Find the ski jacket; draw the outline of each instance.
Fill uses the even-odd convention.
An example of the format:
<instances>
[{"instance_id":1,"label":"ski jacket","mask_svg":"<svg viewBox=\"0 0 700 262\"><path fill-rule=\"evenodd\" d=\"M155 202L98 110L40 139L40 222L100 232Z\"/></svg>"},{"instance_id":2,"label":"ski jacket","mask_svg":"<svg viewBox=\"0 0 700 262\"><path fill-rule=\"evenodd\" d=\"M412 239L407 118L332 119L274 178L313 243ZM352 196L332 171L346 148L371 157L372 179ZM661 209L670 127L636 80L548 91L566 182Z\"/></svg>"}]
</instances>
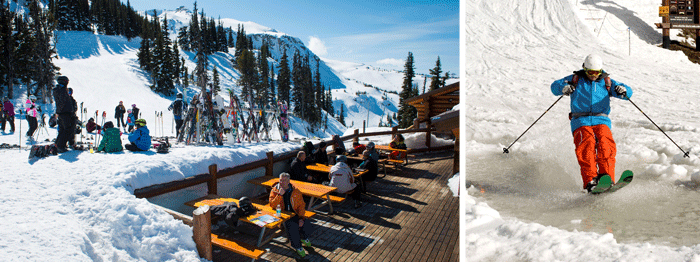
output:
<instances>
[{"instance_id":1,"label":"ski jacket","mask_svg":"<svg viewBox=\"0 0 700 262\"><path fill-rule=\"evenodd\" d=\"M362 162L358 167L361 168L366 169L369 171L363 175L363 181L366 182L375 181L378 174L378 164L370 155L370 157Z\"/></svg>"},{"instance_id":2,"label":"ski jacket","mask_svg":"<svg viewBox=\"0 0 700 262\"><path fill-rule=\"evenodd\" d=\"M103 137L97 150L98 152L103 151L108 153L113 152L118 152L123 151L123 148L120 136L120 131L116 128L106 128L103 133Z\"/></svg>"},{"instance_id":3,"label":"ski jacket","mask_svg":"<svg viewBox=\"0 0 700 262\"><path fill-rule=\"evenodd\" d=\"M345 145L338 135L334 135L332 138L333 148L336 155L340 155L345 153L346 151Z\"/></svg>"},{"instance_id":4,"label":"ski jacket","mask_svg":"<svg viewBox=\"0 0 700 262\"><path fill-rule=\"evenodd\" d=\"M337 188L336 192L341 193L345 193L349 191L354 189L356 186L352 172L350 168L345 162L339 162L332 166L330 170L329 177L330 181L329 186Z\"/></svg>"},{"instance_id":5,"label":"ski jacket","mask_svg":"<svg viewBox=\"0 0 700 262\"><path fill-rule=\"evenodd\" d=\"M135 118L138 119L139 117L139 110L141 110L137 107L132 107L132 112Z\"/></svg>"},{"instance_id":6,"label":"ski jacket","mask_svg":"<svg viewBox=\"0 0 700 262\"><path fill-rule=\"evenodd\" d=\"M315 163L319 163L321 164L328 165L328 158L327 151L319 149L317 149L313 155L313 160L314 158Z\"/></svg>"},{"instance_id":7,"label":"ski jacket","mask_svg":"<svg viewBox=\"0 0 700 262\"><path fill-rule=\"evenodd\" d=\"M27 99L26 104L26 111L27 115L36 118L37 116L39 111L37 109L36 104L29 99Z\"/></svg>"},{"instance_id":8,"label":"ski jacket","mask_svg":"<svg viewBox=\"0 0 700 262\"><path fill-rule=\"evenodd\" d=\"M12 117L15 115L14 108L13 104L8 100L9 101L5 101L3 105L3 110L6 114L8 117Z\"/></svg>"},{"instance_id":9,"label":"ski jacket","mask_svg":"<svg viewBox=\"0 0 700 262\"><path fill-rule=\"evenodd\" d=\"M148 128L145 126L143 126L138 128L128 135L128 140L133 143L140 149L144 151L146 151L150 149L151 145L151 139Z\"/></svg>"},{"instance_id":10,"label":"ski jacket","mask_svg":"<svg viewBox=\"0 0 700 262\"><path fill-rule=\"evenodd\" d=\"M305 203L302 196L301 192L293 186L291 182L290 182L288 190L291 190L290 206L285 205L284 196L279 193L280 188L279 181L272 186L269 198L269 205L274 209L279 205L286 211L292 211L301 218L306 218L305 207Z\"/></svg>"},{"instance_id":11,"label":"ski jacket","mask_svg":"<svg viewBox=\"0 0 700 262\"><path fill-rule=\"evenodd\" d=\"M173 111L174 119L177 120L182 120L182 117L187 108L187 104L183 102L181 98L177 98L168 108L169 111Z\"/></svg>"},{"instance_id":12,"label":"ski jacket","mask_svg":"<svg viewBox=\"0 0 700 262\"><path fill-rule=\"evenodd\" d=\"M136 119L135 118L133 114L134 113L129 113L127 117L127 125L132 126L136 125L135 124Z\"/></svg>"},{"instance_id":13,"label":"ski jacket","mask_svg":"<svg viewBox=\"0 0 700 262\"><path fill-rule=\"evenodd\" d=\"M72 113L73 111L73 106L72 99L68 93L66 85L57 84L55 88L52 90L55 103L56 103L56 108L55 113L59 114Z\"/></svg>"},{"instance_id":14,"label":"ski jacket","mask_svg":"<svg viewBox=\"0 0 700 262\"><path fill-rule=\"evenodd\" d=\"M359 155L362 155L364 151L366 148L366 146L362 144L360 144L354 147L354 149L355 153Z\"/></svg>"},{"instance_id":15,"label":"ski jacket","mask_svg":"<svg viewBox=\"0 0 700 262\"><path fill-rule=\"evenodd\" d=\"M126 110L124 106L122 105L118 105L115 109L115 118L119 118L123 117L123 116L126 112Z\"/></svg>"},{"instance_id":16,"label":"ski jacket","mask_svg":"<svg viewBox=\"0 0 700 262\"><path fill-rule=\"evenodd\" d=\"M570 120L572 134L578 128L582 126L592 126L604 124L611 128L611 121L607 116L610 112L610 97L614 97L625 100L631 97L633 92L631 88L623 83L618 82L611 78L611 85L610 89L606 88L605 78L609 75L603 71L596 81L590 81L585 75L584 70L579 70L573 73L577 74L579 79L575 87L575 91L570 95L571 99L570 109L572 114L584 114L584 116L574 117ZM555 81L551 85L551 91L554 95L559 96L563 95L562 89L572 81L574 76L573 74ZM625 86L627 98L617 95L614 89L619 85Z\"/></svg>"},{"instance_id":17,"label":"ski jacket","mask_svg":"<svg viewBox=\"0 0 700 262\"><path fill-rule=\"evenodd\" d=\"M305 161L301 161L297 158L296 158L292 161L290 169L290 178L293 180L303 181L306 182L309 175L306 166L307 163Z\"/></svg>"},{"instance_id":18,"label":"ski jacket","mask_svg":"<svg viewBox=\"0 0 700 262\"><path fill-rule=\"evenodd\" d=\"M91 133L97 129L99 130L98 125L93 121L88 121L85 125L86 131L89 133Z\"/></svg>"}]
</instances>

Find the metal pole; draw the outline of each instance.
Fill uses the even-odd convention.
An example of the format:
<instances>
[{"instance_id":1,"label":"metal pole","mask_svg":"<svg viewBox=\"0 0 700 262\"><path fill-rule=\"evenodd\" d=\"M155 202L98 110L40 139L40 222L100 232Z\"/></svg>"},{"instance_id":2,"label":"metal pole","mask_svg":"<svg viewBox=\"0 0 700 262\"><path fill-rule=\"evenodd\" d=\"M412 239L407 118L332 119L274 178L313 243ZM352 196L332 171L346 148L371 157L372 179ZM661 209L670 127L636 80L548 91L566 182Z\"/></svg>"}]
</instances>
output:
<instances>
[{"instance_id":1,"label":"metal pole","mask_svg":"<svg viewBox=\"0 0 700 262\"><path fill-rule=\"evenodd\" d=\"M539 117L533 123L513 142L506 148L503 149L503 153L509 153L509 148L516 142L533 126L558 102L565 96L562 95Z\"/></svg>"},{"instance_id":2,"label":"metal pole","mask_svg":"<svg viewBox=\"0 0 700 262\"><path fill-rule=\"evenodd\" d=\"M688 157L689 159L689 152L684 151L680 146L664 132L656 123L635 104L629 97L626 97L630 103L631 103L653 124L670 140L671 140L673 144L677 146L684 154L684 157Z\"/></svg>"}]
</instances>

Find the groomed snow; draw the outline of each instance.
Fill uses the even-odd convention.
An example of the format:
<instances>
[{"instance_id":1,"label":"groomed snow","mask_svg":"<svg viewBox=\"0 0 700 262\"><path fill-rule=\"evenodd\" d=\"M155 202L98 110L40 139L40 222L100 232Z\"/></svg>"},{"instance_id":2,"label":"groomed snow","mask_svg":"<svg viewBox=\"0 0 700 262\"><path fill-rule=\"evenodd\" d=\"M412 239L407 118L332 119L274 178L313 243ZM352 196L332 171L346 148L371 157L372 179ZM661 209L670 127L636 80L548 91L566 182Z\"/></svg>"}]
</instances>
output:
<instances>
[{"instance_id":1,"label":"groomed snow","mask_svg":"<svg viewBox=\"0 0 700 262\"><path fill-rule=\"evenodd\" d=\"M522 173L526 180L547 181L566 194L580 194L581 183L567 116L570 101L567 96L555 106L503 156L502 149L508 146L557 99L550 91L550 83L579 69L585 56L597 52L604 60L604 68L615 79L634 88L633 100L685 150L690 152L690 158L683 158L681 152L629 102L615 99L612 103L613 134L617 143L617 171L632 169L635 173L635 182L615 197L587 198L583 201L607 202L626 201L645 206L647 196L693 184L700 179L698 103L699 65L691 63L681 52L660 49L661 33L653 23L662 22L657 12L661 1L649 0L581 1L577 0L512 0L498 1L461 1L464 23L461 27L465 45L462 50L464 79L461 89L463 120L461 154L467 161L486 158L514 173ZM480 196L482 188L462 188L462 261L700 261L700 239L690 246L673 246L644 242L622 243L616 239L616 233L601 233L566 230L531 222L523 222L517 217L505 217ZM502 192L504 197L528 194L529 190L514 183L502 182L501 186L515 190L515 195ZM463 182L475 177L472 172L489 172L485 169L462 170ZM696 217L680 218L692 225ZM547 192L529 192L538 196ZM582 220L571 220L574 225Z\"/></svg>"}]
</instances>

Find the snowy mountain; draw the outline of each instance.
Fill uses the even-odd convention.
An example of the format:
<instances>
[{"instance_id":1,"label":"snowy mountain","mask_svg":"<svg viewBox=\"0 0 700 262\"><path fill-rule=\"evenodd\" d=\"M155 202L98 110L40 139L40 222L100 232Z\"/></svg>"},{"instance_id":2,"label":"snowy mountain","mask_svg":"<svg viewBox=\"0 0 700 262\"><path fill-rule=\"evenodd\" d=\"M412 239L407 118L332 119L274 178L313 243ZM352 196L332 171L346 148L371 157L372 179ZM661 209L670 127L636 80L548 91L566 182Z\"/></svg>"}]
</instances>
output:
<instances>
[{"instance_id":1,"label":"snowy mountain","mask_svg":"<svg viewBox=\"0 0 700 262\"><path fill-rule=\"evenodd\" d=\"M697 109L700 92L698 88L700 66L692 63L680 52L660 48L662 36L653 24L662 21L657 12L661 1L648 0L581 1L577 0L518 0L496 1L461 1L465 19L462 25L466 46L462 47L464 81L462 86L464 121L461 135L464 180L469 188L464 196L462 261L697 261L700 255L697 215L700 211L697 201L700 172L700 122ZM636 177L630 186L611 194L594 196L584 194L568 117L570 98L565 96L558 103L550 88L551 82L565 77L580 69L584 59L591 52L603 57L603 69L614 79L630 86L635 91L630 101L611 99L612 134L617 145L616 178L625 170L632 170ZM544 116L504 155L502 149L508 146L545 112ZM642 113L646 114L666 132L673 142L660 132ZM686 159L674 142L691 155Z\"/></svg>"}]
</instances>

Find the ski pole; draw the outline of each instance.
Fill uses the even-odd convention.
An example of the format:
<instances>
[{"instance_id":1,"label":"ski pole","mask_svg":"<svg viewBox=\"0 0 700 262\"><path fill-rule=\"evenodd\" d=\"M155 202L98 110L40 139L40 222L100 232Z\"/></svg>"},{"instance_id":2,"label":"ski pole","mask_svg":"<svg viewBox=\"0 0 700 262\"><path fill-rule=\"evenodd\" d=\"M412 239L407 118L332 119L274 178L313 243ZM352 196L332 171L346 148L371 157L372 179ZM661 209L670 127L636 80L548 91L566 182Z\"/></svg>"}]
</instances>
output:
<instances>
[{"instance_id":1,"label":"ski pole","mask_svg":"<svg viewBox=\"0 0 700 262\"><path fill-rule=\"evenodd\" d=\"M541 115L514 141L506 148L503 148L503 153L507 154L508 152L509 154L509 148L513 146L525 133L541 119L553 106L561 100L564 96L562 95Z\"/></svg>"},{"instance_id":2,"label":"ski pole","mask_svg":"<svg viewBox=\"0 0 700 262\"><path fill-rule=\"evenodd\" d=\"M644 116L662 132L668 139L672 141L672 143L678 147L684 154L684 157L688 157L689 159L689 152L684 151L680 146L663 131L653 120L636 105L630 98L625 95L625 96L629 102L633 104Z\"/></svg>"}]
</instances>

